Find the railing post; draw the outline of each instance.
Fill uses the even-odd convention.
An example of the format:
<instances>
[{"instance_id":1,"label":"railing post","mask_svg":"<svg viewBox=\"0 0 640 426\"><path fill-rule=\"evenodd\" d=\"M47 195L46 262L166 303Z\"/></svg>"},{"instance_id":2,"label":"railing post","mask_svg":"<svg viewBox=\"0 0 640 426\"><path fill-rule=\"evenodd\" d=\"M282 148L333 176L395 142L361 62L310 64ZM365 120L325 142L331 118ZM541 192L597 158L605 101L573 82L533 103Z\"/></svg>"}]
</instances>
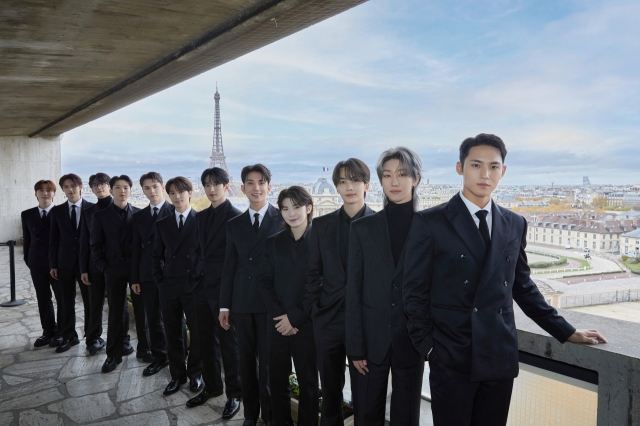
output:
<instances>
[{"instance_id":1,"label":"railing post","mask_svg":"<svg viewBox=\"0 0 640 426\"><path fill-rule=\"evenodd\" d=\"M16 240L10 240L5 244L1 244L9 247L9 253L10 275L10 285L11 297L10 301L6 302L0 304L1 307L12 307L19 306L27 302L24 300L16 300L16 283L15 260L15 250Z\"/></svg>"}]
</instances>

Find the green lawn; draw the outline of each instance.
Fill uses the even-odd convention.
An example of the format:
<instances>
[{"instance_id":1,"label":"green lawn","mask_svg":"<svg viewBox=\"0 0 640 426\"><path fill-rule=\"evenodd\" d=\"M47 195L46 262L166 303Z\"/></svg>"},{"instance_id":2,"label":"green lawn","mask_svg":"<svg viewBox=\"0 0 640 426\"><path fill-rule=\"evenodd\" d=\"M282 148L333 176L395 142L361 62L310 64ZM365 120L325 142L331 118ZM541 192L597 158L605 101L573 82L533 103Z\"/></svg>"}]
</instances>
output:
<instances>
[{"instance_id":1,"label":"green lawn","mask_svg":"<svg viewBox=\"0 0 640 426\"><path fill-rule=\"evenodd\" d=\"M640 264L632 264L627 261L628 262L624 262L623 260L623 262L627 268L629 268L630 271L637 274L640 274Z\"/></svg>"}]
</instances>

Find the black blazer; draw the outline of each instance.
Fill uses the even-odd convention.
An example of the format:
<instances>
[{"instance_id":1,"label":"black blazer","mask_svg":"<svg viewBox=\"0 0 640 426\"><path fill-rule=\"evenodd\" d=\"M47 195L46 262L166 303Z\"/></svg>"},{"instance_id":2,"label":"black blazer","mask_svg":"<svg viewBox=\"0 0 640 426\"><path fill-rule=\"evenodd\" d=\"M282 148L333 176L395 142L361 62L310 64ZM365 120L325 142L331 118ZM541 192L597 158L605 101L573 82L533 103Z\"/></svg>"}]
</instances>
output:
<instances>
[{"instance_id":1,"label":"black blazer","mask_svg":"<svg viewBox=\"0 0 640 426\"><path fill-rule=\"evenodd\" d=\"M282 231L267 238L262 261L262 271L260 281L260 290L269 315L267 319L273 322L273 318L286 314L292 326L298 328L310 318L303 308L303 301L306 279L307 267L309 256L309 241L312 228L310 224L305 231L297 251L295 262L292 262L291 251L291 241L293 237L288 229Z\"/></svg>"},{"instance_id":2,"label":"black blazer","mask_svg":"<svg viewBox=\"0 0 640 426\"><path fill-rule=\"evenodd\" d=\"M48 258L50 230L50 216L48 215L44 222L41 218L38 206L21 212L21 219L23 234L24 263L31 269L49 269L49 258Z\"/></svg>"},{"instance_id":3,"label":"black blazer","mask_svg":"<svg viewBox=\"0 0 640 426\"><path fill-rule=\"evenodd\" d=\"M264 251L266 238L282 230L283 226L283 219L278 209L269 205L258 232L254 231L248 210L228 221L227 227L225 265L224 264L221 286L220 307L229 309L233 312L242 313L265 313L266 309L260 293L259 280L261 269L261 262Z\"/></svg>"},{"instance_id":4,"label":"black blazer","mask_svg":"<svg viewBox=\"0 0 640 426\"><path fill-rule=\"evenodd\" d=\"M179 231L174 213L156 222L156 236L154 243L152 269L153 267L153 277L157 284L166 286L179 285L180 292L191 293L202 277L202 273L200 269L200 249L198 243L198 229L195 210L192 208L184 222L183 230Z\"/></svg>"},{"instance_id":5,"label":"black blazer","mask_svg":"<svg viewBox=\"0 0 640 426\"><path fill-rule=\"evenodd\" d=\"M327 325L344 304L347 275L344 269L340 254L339 234L340 222L340 209L336 211L314 219L309 242L309 259L304 300L304 309L312 318L315 327L322 328ZM374 214L375 212L365 205L364 217Z\"/></svg>"},{"instance_id":6,"label":"black blazer","mask_svg":"<svg viewBox=\"0 0 640 426\"><path fill-rule=\"evenodd\" d=\"M80 225L81 229L80 236L80 273L99 273L99 271L91 259L90 236L91 225L94 213L100 211L99 203L98 205L97 203L82 212L83 216ZM109 205L113 204L113 197L109 197L110 201Z\"/></svg>"},{"instance_id":7,"label":"black blazer","mask_svg":"<svg viewBox=\"0 0 640 426\"><path fill-rule=\"evenodd\" d=\"M513 300L542 328L561 342L566 341L576 330L547 303L530 277L530 271L525 253L527 224L524 218L493 203L491 245L487 254L482 237L459 193L445 204L417 213L414 217L406 246L405 271L403 286L404 309L409 318L408 328L413 344L424 358L433 347L430 357L457 371L471 375L472 382L512 379L518 375L518 342L513 310Z\"/></svg>"},{"instance_id":8,"label":"black blazer","mask_svg":"<svg viewBox=\"0 0 640 426\"><path fill-rule=\"evenodd\" d=\"M220 286L225 259L226 245L227 225L229 220L241 214L240 210L236 208L227 200L225 203L219 206L216 212L212 224L209 220L209 217L214 214L212 206L197 213L196 218L199 230L199 235L200 261L202 264L203 277L201 282L198 287L206 296L216 300L220 300ZM211 228L206 228L208 223Z\"/></svg>"},{"instance_id":9,"label":"black blazer","mask_svg":"<svg viewBox=\"0 0 640 426\"><path fill-rule=\"evenodd\" d=\"M132 230L133 234L132 245L131 274L131 280L134 285L143 282L153 281L152 258L156 228L151 211L151 207L148 206L133 214L133 223ZM157 221L174 214L175 209L173 205L165 201L158 212Z\"/></svg>"},{"instance_id":10,"label":"black blazer","mask_svg":"<svg viewBox=\"0 0 640 426\"><path fill-rule=\"evenodd\" d=\"M367 359L376 364L381 364L392 346L395 360L402 369L420 364L424 359L413 346L407 330L407 318L402 309L402 286L404 249L396 267L392 255L386 212L383 210L372 215L358 219L351 224L350 230L346 301L345 331L347 355L356 359Z\"/></svg>"},{"instance_id":11,"label":"black blazer","mask_svg":"<svg viewBox=\"0 0 640 426\"><path fill-rule=\"evenodd\" d=\"M131 269L132 243L133 236L132 227L133 222L132 217L134 213L140 210L140 209L129 204L128 210L124 220L121 219L115 205L111 204L110 206L93 214L90 233L90 243L92 259L99 271L104 272L108 269L118 274L130 273Z\"/></svg>"},{"instance_id":12,"label":"black blazer","mask_svg":"<svg viewBox=\"0 0 640 426\"><path fill-rule=\"evenodd\" d=\"M94 204L83 199L81 205L81 211L75 213L80 215L80 222L77 230L72 223L69 211L69 201L52 208L50 212L50 228L49 251L49 265L51 269L73 269L80 268L79 256L80 246L80 234L82 226L82 222L83 212L93 206Z\"/></svg>"}]
</instances>

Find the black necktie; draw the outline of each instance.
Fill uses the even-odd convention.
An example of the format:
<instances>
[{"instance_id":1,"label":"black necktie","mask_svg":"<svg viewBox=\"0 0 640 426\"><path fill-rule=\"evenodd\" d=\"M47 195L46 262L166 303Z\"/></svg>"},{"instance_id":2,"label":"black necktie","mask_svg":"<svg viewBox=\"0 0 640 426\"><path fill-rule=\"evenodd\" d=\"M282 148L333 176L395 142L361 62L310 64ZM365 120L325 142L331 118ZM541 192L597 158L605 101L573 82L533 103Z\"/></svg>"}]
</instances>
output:
<instances>
[{"instance_id":1,"label":"black necktie","mask_svg":"<svg viewBox=\"0 0 640 426\"><path fill-rule=\"evenodd\" d=\"M71 208L72 208L71 215L71 220L75 230L76 228L77 230L77 222L76 209L76 205L72 205Z\"/></svg>"},{"instance_id":2,"label":"black necktie","mask_svg":"<svg viewBox=\"0 0 640 426\"><path fill-rule=\"evenodd\" d=\"M259 213L255 213L254 216L255 220L254 218L253 227L255 232L257 233L259 230L260 224L259 219L260 215Z\"/></svg>"},{"instance_id":3,"label":"black necktie","mask_svg":"<svg viewBox=\"0 0 640 426\"><path fill-rule=\"evenodd\" d=\"M181 213L179 216L179 225L178 227L179 231L183 231L182 230L184 226L183 220L183 216Z\"/></svg>"},{"instance_id":4,"label":"black necktie","mask_svg":"<svg viewBox=\"0 0 640 426\"><path fill-rule=\"evenodd\" d=\"M486 218L489 212L485 210L480 210L474 214L478 217L480 222L479 225L479 229L482 237L485 243L487 250L489 249L491 241L489 229L488 224Z\"/></svg>"},{"instance_id":5,"label":"black necktie","mask_svg":"<svg viewBox=\"0 0 640 426\"><path fill-rule=\"evenodd\" d=\"M159 208L155 207L154 206L153 211L154 209L153 218L154 223L157 219L158 215L158 209Z\"/></svg>"},{"instance_id":6,"label":"black necktie","mask_svg":"<svg viewBox=\"0 0 640 426\"><path fill-rule=\"evenodd\" d=\"M42 217L41 215L42 222L45 222L47 218L47 211L45 210L42 211Z\"/></svg>"}]
</instances>

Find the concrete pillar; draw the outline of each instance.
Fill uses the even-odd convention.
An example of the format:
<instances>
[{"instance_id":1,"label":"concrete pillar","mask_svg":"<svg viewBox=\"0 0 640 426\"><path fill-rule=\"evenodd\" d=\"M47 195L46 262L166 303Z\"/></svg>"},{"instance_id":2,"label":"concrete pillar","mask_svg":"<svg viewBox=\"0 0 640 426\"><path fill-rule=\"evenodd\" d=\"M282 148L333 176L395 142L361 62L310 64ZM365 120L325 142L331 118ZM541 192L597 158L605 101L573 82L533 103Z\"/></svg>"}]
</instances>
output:
<instances>
[{"instance_id":1,"label":"concrete pillar","mask_svg":"<svg viewBox=\"0 0 640 426\"><path fill-rule=\"evenodd\" d=\"M20 215L23 210L38 205L33 187L38 180L45 179L53 180L57 187L61 172L61 152L60 137L40 137L30 138L26 136L2 136L0 140L0 242L5 242L15 238L19 243L22 236L20 221ZM56 195L55 204L60 203L64 198L62 191L59 187Z\"/></svg>"}]
</instances>

